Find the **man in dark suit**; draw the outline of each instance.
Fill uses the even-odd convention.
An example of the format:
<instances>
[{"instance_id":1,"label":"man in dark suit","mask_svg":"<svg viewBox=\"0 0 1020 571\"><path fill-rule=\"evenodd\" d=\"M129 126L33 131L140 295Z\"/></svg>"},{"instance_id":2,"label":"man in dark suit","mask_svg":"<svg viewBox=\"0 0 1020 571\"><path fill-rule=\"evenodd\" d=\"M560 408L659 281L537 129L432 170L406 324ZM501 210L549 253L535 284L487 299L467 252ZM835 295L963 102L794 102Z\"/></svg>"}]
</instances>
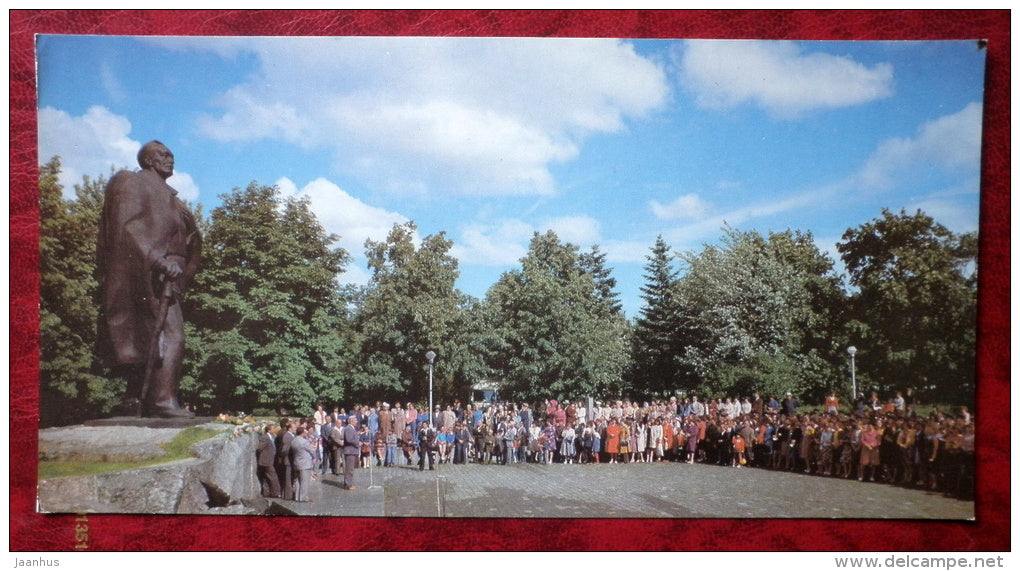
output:
<instances>
[{"instance_id":1,"label":"man in dark suit","mask_svg":"<svg viewBox=\"0 0 1020 571\"><path fill-rule=\"evenodd\" d=\"M276 448L271 426L259 438L256 449L257 469L257 476L261 486L261 492L263 497L269 497L278 498L280 495L280 486L275 467L274 465L276 453Z\"/></svg>"},{"instance_id":2,"label":"man in dark suit","mask_svg":"<svg viewBox=\"0 0 1020 571\"><path fill-rule=\"evenodd\" d=\"M419 471L423 471L426 457L428 458L429 469L434 471L434 462L433 449L437 436L436 431L430 427L428 421L422 421L419 431Z\"/></svg>"},{"instance_id":3,"label":"man in dark suit","mask_svg":"<svg viewBox=\"0 0 1020 571\"><path fill-rule=\"evenodd\" d=\"M289 419L281 419L281 428L276 438L276 465L277 473L282 489L282 498L288 500L294 499L292 481L292 467L290 450L294 437L294 431L297 424L292 424Z\"/></svg>"},{"instance_id":4,"label":"man in dark suit","mask_svg":"<svg viewBox=\"0 0 1020 571\"><path fill-rule=\"evenodd\" d=\"M331 435L334 428L334 421L332 415L326 415L324 424L320 427L320 435L322 450L322 460L320 474L326 474L332 464L333 450L333 442Z\"/></svg>"},{"instance_id":5,"label":"man in dark suit","mask_svg":"<svg viewBox=\"0 0 1020 571\"><path fill-rule=\"evenodd\" d=\"M343 485L344 489L351 490L355 490L354 479L354 469L358 462L358 458L360 454L360 448L357 430L357 415L349 415L347 425L342 429L343 450L344 472L344 481Z\"/></svg>"},{"instance_id":6,"label":"man in dark suit","mask_svg":"<svg viewBox=\"0 0 1020 571\"><path fill-rule=\"evenodd\" d=\"M463 423L457 423L454 433L455 441L455 448L453 464L465 464L467 460L467 452L469 443L471 439L471 433Z\"/></svg>"}]
</instances>

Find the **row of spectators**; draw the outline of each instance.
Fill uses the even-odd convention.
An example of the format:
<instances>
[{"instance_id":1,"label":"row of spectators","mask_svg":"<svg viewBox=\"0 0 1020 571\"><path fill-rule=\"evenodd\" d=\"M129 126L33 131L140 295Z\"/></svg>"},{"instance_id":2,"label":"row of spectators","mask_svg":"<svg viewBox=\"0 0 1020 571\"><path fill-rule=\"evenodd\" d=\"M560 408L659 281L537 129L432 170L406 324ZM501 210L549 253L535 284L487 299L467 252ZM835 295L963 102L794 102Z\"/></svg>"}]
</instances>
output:
<instances>
[{"instance_id":1,"label":"row of spectators","mask_svg":"<svg viewBox=\"0 0 1020 571\"><path fill-rule=\"evenodd\" d=\"M627 400L581 402L546 400L534 409L527 403L500 402L482 409L456 402L433 410L383 402L355 407L349 411L338 407L330 413L320 406L314 417L306 422L313 443L318 441L320 470L329 470L329 457L318 433L322 426L357 415L362 467L413 464L420 458L419 439L421 425L431 420L437 435L434 453L440 463L568 463L681 462L780 470L921 488L965 498L973 497L974 420L964 407L957 416L949 416L936 409L922 419L916 415L913 397L899 394L884 402L859 394L849 412L841 410L838 399L830 394L819 411L798 412L799 402L789 393L782 399L757 395L742 399L715 399L704 402L697 397L640 403Z\"/></svg>"}]
</instances>

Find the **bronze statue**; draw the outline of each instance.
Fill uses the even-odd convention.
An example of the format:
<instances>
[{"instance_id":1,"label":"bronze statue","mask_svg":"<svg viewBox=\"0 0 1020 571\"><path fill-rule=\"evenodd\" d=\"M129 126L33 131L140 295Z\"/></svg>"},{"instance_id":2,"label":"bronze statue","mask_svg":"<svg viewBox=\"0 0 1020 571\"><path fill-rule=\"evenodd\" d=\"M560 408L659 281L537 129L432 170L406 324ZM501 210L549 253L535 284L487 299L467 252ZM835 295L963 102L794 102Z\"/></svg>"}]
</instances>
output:
<instances>
[{"instance_id":1,"label":"bronze statue","mask_svg":"<svg viewBox=\"0 0 1020 571\"><path fill-rule=\"evenodd\" d=\"M111 178L106 188L97 246L97 263L100 288L98 355L113 371L128 381L121 412L127 415L170 418L195 416L193 412L181 408L177 398L184 347L184 324L180 301L190 281L199 269L201 240L193 215L165 180L173 174L174 154L158 140L143 145L138 154L140 172L120 171Z\"/></svg>"}]
</instances>

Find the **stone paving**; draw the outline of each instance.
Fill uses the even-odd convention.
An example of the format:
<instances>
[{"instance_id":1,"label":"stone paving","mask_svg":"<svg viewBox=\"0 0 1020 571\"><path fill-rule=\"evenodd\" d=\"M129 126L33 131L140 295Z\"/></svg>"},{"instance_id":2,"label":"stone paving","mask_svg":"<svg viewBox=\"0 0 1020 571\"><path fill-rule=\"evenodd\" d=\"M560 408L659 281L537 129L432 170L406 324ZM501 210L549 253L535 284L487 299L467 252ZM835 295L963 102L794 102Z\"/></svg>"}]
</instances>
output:
<instances>
[{"instance_id":1,"label":"stone paving","mask_svg":"<svg viewBox=\"0 0 1020 571\"><path fill-rule=\"evenodd\" d=\"M825 518L973 520L975 502L958 500L933 493L887 485L752 468L735 468L701 464L665 463L565 465L518 464L505 466L490 464L438 465L435 471L418 472L416 465L356 470L356 490L342 490L336 475L319 476L312 484L310 504L275 500L271 513L303 515L377 517L536 518Z\"/></svg>"}]
</instances>

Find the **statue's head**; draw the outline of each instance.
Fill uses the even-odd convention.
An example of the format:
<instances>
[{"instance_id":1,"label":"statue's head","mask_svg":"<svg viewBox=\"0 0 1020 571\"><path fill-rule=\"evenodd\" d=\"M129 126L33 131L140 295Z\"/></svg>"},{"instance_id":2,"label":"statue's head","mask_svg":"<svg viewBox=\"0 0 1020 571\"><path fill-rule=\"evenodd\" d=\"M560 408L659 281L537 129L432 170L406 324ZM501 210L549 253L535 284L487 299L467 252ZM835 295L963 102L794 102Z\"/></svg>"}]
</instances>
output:
<instances>
[{"instance_id":1,"label":"statue's head","mask_svg":"<svg viewBox=\"0 0 1020 571\"><path fill-rule=\"evenodd\" d=\"M157 140L154 140L142 146L138 154L137 159L140 166L143 170L154 170L165 179L172 176L174 167L174 155L163 143Z\"/></svg>"}]
</instances>

